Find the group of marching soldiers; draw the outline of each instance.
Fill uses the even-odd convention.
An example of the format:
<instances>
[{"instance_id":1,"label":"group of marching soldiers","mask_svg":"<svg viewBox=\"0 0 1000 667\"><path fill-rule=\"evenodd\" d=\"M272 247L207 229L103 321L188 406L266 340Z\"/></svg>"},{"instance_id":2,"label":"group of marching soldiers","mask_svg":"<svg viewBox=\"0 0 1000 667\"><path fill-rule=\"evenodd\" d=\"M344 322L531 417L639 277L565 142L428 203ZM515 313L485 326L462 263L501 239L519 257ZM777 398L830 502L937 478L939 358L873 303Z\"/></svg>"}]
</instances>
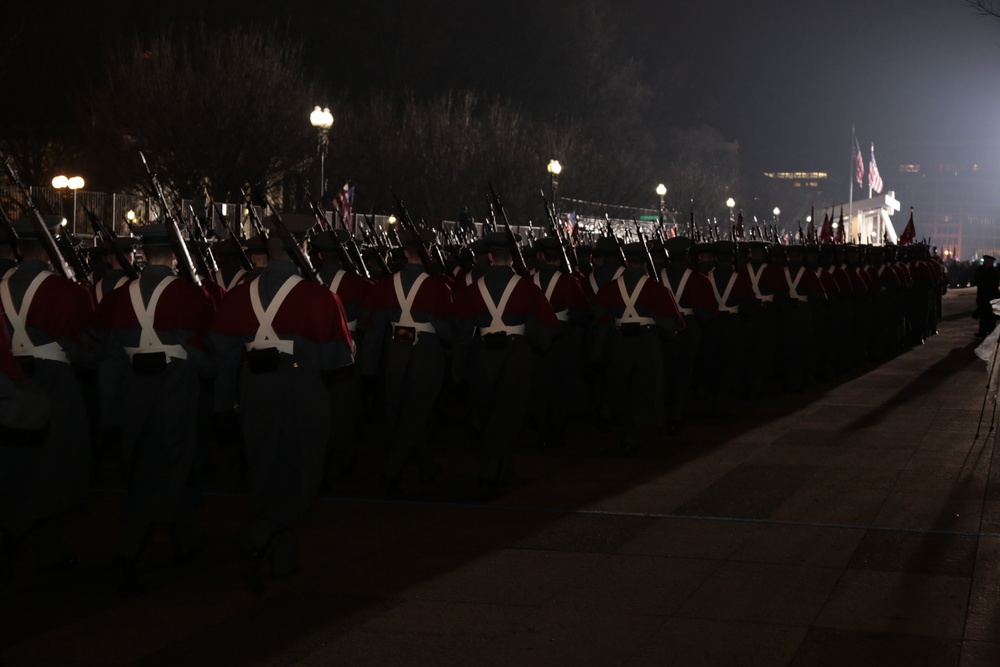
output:
<instances>
[{"instance_id":1,"label":"group of marching soldiers","mask_svg":"<svg viewBox=\"0 0 1000 667\"><path fill-rule=\"evenodd\" d=\"M359 249L347 230L317 227L313 216L274 216L256 237L178 246L169 224L137 226L133 236L105 238L92 249L89 281L58 276L40 219L16 221L0 240L0 525L6 562L23 559L29 547L39 568L60 568L74 563L60 533L60 519L87 497L93 447L120 447L127 475L121 532L112 563L116 576L133 583L152 527L168 525L175 561L191 559L205 543L198 512L204 424L210 420L219 439L231 436L240 441L250 499L249 520L241 532L254 576L286 577L298 568L296 529L327 477L348 473L375 431L382 451L380 488L397 498L413 483L432 483L442 470L434 458L435 422L450 401L467 400L466 429L479 454L476 494L491 499L512 479L515 445L529 428L545 446L564 445L569 425L589 415L612 426L621 455L634 457L656 424L678 433L696 397L708 403L714 416L727 416L732 395L754 400L777 390L798 391L815 380L835 378L860 364L884 359L935 334L946 277L926 246L782 245L759 241L700 243L681 237L624 244L610 234L585 247L547 236L526 247L508 228L458 246L437 246L432 232L412 226L397 235L398 245ZM210 253L212 257L195 281L176 270L178 254ZM44 219L50 235L60 234L59 219Z\"/></svg>"}]
</instances>

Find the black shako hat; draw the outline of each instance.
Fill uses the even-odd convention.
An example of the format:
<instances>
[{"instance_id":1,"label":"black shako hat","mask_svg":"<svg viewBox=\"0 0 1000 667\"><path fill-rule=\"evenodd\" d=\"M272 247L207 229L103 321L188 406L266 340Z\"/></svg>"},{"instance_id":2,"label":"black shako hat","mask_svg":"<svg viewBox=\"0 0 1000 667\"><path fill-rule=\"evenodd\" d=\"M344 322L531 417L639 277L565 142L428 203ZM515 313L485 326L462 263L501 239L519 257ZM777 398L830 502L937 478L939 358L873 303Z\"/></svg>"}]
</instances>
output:
<instances>
[{"instance_id":1,"label":"black shako hat","mask_svg":"<svg viewBox=\"0 0 1000 667\"><path fill-rule=\"evenodd\" d=\"M26 240L38 240L42 236L37 229L34 218L22 218L12 222L11 226L19 239ZM65 217L54 215L43 215L42 217L46 227L51 234L55 234L60 227L66 223Z\"/></svg>"},{"instance_id":2,"label":"black shako hat","mask_svg":"<svg viewBox=\"0 0 1000 667\"><path fill-rule=\"evenodd\" d=\"M510 251L511 247L510 240L506 232L498 232L500 231L487 234L484 238L490 251L497 250L505 250ZM521 236L517 234L513 234L514 242L519 244L521 241Z\"/></svg>"}]
</instances>

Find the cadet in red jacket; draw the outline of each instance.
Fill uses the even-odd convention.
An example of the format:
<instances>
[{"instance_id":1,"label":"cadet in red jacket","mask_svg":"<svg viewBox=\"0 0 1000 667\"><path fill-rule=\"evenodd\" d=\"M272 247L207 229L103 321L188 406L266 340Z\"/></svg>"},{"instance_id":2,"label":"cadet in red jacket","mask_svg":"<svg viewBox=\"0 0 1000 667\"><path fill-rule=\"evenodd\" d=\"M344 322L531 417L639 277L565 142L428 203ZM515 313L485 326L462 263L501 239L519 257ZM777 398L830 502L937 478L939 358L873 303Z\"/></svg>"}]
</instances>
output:
<instances>
[{"instance_id":1,"label":"cadet in red jacket","mask_svg":"<svg viewBox=\"0 0 1000 667\"><path fill-rule=\"evenodd\" d=\"M203 338L215 308L206 290L178 276L166 226L157 224L137 227L146 267L140 277L107 294L100 303L97 318L98 331L103 337L105 359L102 379L113 386L101 388L112 409L119 414L126 467L128 474L122 532L114 564L125 581L134 580L143 549L153 524L168 524L175 561L185 560L196 552L203 537L196 511L200 498L196 482L197 416L201 376L209 376L214 370Z\"/></svg>"},{"instance_id":2,"label":"cadet in red jacket","mask_svg":"<svg viewBox=\"0 0 1000 667\"><path fill-rule=\"evenodd\" d=\"M253 575L289 576L298 568L298 542L295 531L317 495L323 472L323 463L331 426L328 394L323 375L353 362L354 348L343 309L336 295L310 277L301 275L287 248L273 234L267 244L269 257L267 265L254 279L234 287L221 303L208 335L217 362L216 409L221 412L238 405L250 478L250 519L244 534L254 562Z\"/></svg>"},{"instance_id":3,"label":"cadet in red jacket","mask_svg":"<svg viewBox=\"0 0 1000 667\"><path fill-rule=\"evenodd\" d=\"M613 416L619 433L619 443L623 456L635 456L639 448L643 431L657 419L662 401L663 379L662 338L672 336L684 328L684 319L670 291L648 275L646 265L648 252L641 242L624 245L627 264L622 275L602 287L596 295L594 306L597 318L597 327L594 354L599 355L607 351L608 356L606 384ZM609 338L610 345L603 344Z\"/></svg>"},{"instance_id":4,"label":"cadet in red jacket","mask_svg":"<svg viewBox=\"0 0 1000 667\"><path fill-rule=\"evenodd\" d=\"M440 470L429 454L427 430L433 410L447 374L447 360L444 346L454 339L450 320L452 295L448 284L427 273L421 261L417 244L433 242L434 234L422 230L419 235L410 231L401 233L407 261L400 271L379 281L368 294L363 302L365 342L361 358L361 371L367 378L379 377L388 452L380 482L389 496L401 496L400 483L405 464L412 459L418 466L421 481L430 482Z\"/></svg>"},{"instance_id":5,"label":"cadet in red jacket","mask_svg":"<svg viewBox=\"0 0 1000 667\"><path fill-rule=\"evenodd\" d=\"M23 259L14 271L0 282L0 295L12 354L35 385L44 391L59 417L51 421L47 436L40 446L29 448L0 447L0 521L9 550L30 537L34 541L38 567L45 568L68 565L74 562L63 542L59 525L62 515L86 501L90 466L90 427L85 401L73 367L76 362L92 368L96 363L92 342L94 306L90 289L54 274L34 223L25 219L14 223ZM53 234L63 221L62 217L50 216L45 221Z\"/></svg>"},{"instance_id":6,"label":"cadet in red jacket","mask_svg":"<svg viewBox=\"0 0 1000 667\"><path fill-rule=\"evenodd\" d=\"M530 392L533 349L547 349L558 330L559 322L544 294L531 280L517 275L512 268L512 253L506 233L500 232L486 236L492 266L479 278L455 295L456 337L454 371L457 382L467 377L477 405L481 425L479 436L483 451L479 473L481 494L484 500L495 496L499 485L510 473L513 453L525 416Z\"/></svg>"}]
</instances>

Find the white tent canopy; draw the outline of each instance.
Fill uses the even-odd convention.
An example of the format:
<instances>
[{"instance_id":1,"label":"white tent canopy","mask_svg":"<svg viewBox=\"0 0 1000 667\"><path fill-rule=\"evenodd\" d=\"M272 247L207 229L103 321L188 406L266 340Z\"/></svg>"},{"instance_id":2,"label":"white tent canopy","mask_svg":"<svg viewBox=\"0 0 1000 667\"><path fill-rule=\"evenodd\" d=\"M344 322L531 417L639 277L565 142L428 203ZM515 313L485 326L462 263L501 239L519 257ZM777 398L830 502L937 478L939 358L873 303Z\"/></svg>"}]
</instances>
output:
<instances>
[{"instance_id":1,"label":"white tent canopy","mask_svg":"<svg viewBox=\"0 0 1000 667\"><path fill-rule=\"evenodd\" d=\"M891 220L891 216L902 208L899 201L895 199L894 192L890 192L867 199L840 203L824 209L823 213L828 214L835 223L839 222L840 211L844 212L846 232L845 237L848 241L880 245L886 240L896 244L898 237Z\"/></svg>"}]
</instances>

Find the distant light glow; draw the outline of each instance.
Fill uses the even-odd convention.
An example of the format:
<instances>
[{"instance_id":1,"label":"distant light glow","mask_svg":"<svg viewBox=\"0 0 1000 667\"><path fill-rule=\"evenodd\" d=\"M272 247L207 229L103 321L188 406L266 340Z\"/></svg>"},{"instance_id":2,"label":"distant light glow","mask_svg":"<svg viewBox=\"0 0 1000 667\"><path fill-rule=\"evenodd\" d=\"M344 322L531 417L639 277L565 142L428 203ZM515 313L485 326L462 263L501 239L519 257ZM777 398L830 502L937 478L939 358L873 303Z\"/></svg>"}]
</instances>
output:
<instances>
[{"instance_id":1,"label":"distant light glow","mask_svg":"<svg viewBox=\"0 0 1000 667\"><path fill-rule=\"evenodd\" d=\"M317 105L310 114L310 122L313 126L327 131L332 125L334 120L329 108L321 108Z\"/></svg>"},{"instance_id":2,"label":"distant light glow","mask_svg":"<svg viewBox=\"0 0 1000 667\"><path fill-rule=\"evenodd\" d=\"M769 178L783 180L820 180L828 178L828 173L824 172L765 172L764 175Z\"/></svg>"}]
</instances>

